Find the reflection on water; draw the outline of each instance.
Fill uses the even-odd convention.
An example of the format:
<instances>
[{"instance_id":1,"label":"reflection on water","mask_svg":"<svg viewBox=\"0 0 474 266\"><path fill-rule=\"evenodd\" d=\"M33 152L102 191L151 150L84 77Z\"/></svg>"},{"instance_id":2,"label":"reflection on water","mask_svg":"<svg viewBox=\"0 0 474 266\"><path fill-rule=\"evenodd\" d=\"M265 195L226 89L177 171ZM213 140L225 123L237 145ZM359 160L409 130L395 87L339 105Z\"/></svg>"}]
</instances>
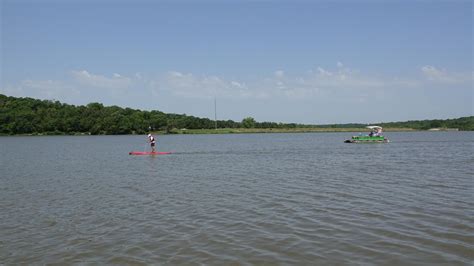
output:
<instances>
[{"instance_id":1,"label":"reflection on water","mask_svg":"<svg viewBox=\"0 0 474 266\"><path fill-rule=\"evenodd\" d=\"M346 144L342 143L351 133L214 135L158 136L158 149L175 153L161 156L128 156L130 150L143 150L145 136L17 137L0 137L0 259L5 264L57 263L142 264L158 263L181 264L227 264L231 263L268 264L373 264L416 265L425 264L472 265L474 240L473 185L474 161L472 153L474 134L467 132L415 132L411 133L386 133L393 143L387 144Z\"/></svg>"}]
</instances>

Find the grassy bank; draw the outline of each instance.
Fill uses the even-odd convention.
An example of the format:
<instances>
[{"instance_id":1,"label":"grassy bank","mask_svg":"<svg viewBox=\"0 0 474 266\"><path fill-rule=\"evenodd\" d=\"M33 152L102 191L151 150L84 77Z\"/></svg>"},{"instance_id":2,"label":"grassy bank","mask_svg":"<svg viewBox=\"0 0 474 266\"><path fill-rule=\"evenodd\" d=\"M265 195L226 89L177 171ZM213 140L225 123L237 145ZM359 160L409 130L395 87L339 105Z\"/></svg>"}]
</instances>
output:
<instances>
[{"instance_id":1,"label":"grassy bank","mask_svg":"<svg viewBox=\"0 0 474 266\"><path fill-rule=\"evenodd\" d=\"M234 134L257 133L294 133L329 132L365 132L369 131L365 128L280 128L282 129L274 128L220 128L218 129L173 129L169 134ZM388 128L383 130L386 131L392 132L396 131L398 132L403 131L414 131L413 129L407 128ZM167 134L164 132L154 132L157 134Z\"/></svg>"},{"instance_id":2,"label":"grassy bank","mask_svg":"<svg viewBox=\"0 0 474 266\"><path fill-rule=\"evenodd\" d=\"M180 134L235 134L278 133L320 133L343 132L358 132L367 133L369 132L367 128L331 128L326 128L229 128L207 129L174 129L168 132L164 131L153 131L152 133L157 135ZM74 132L66 133L57 131L55 132L51 132L27 134L14 134L17 136L45 136L72 135L76 136L93 135L88 132ZM401 132L424 131L429 131L409 128L384 128L384 132ZM444 131L452 131L452 129L438 129L431 132ZM147 133L132 133L132 135L142 135ZM110 135L105 132L101 132L99 135ZM5 134L0 134L0 136L12 136Z\"/></svg>"}]
</instances>

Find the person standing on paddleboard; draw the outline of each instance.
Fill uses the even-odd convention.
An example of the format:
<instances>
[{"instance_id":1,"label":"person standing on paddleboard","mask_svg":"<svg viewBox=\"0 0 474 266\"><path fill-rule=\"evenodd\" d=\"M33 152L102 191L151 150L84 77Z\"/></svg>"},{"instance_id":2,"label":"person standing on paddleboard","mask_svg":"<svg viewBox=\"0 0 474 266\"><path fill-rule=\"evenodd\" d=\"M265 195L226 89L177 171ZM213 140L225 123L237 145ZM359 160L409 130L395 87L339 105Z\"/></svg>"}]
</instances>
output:
<instances>
[{"instance_id":1,"label":"person standing on paddleboard","mask_svg":"<svg viewBox=\"0 0 474 266\"><path fill-rule=\"evenodd\" d=\"M154 137L150 134L148 134L148 141L150 144L152 151L153 152L155 152L155 144L156 142Z\"/></svg>"}]
</instances>

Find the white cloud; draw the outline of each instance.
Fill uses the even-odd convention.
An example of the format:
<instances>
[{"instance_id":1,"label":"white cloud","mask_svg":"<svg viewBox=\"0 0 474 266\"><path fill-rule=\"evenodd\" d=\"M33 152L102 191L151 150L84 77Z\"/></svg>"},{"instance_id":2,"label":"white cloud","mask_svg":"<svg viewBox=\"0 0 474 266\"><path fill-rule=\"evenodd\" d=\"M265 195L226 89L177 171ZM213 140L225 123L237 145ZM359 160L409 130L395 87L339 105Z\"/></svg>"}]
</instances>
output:
<instances>
[{"instance_id":1,"label":"white cloud","mask_svg":"<svg viewBox=\"0 0 474 266\"><path fill-rule=\"evenodd\" d=\"M127 77L124 77L116 73L113 74L113 77L108 77L100 75L92 74L85 70L77 71L75 70L71 72L75 80L84 85L90 86L96 88L119 89L128 88L131 84L131 79Z\"/></svg>"},{"instance_id":2,"label":"white cloud","mask_svg":"<svg viewBox=\"0 0 474 266\"><path fill-rule=\"evenodd\" d=\"M27 79L20 82L20 84L13 86L7 86L0 89L0 92L4 93L11 96L22 97L31 97L43 99L48 99L52 100L61 99L71 99L78 96L80 93L78 89L66 83L61 81L47 80L31 80Z\"/></svg>"},{"instance_id":3,"label":"white cloud","mask_svg":"<svg viewBox=\"0 0 474 266\"><path fill-rule=\"evenodd\" d=\"M280 70L276 70L274 74L276 78L283 78L284 76L284 71Z\"/></svg>"},{"instance_id":4,"label":"white cloud","mask_svg":"<svg viewBox=\"0 0 474 266\"><path fill-rule=\"evenodd\" d=\"M305 84L315 87L317 87L324 91L332 91L339 90L350 91L361 90L380 89L385 87L392 82L387 79L381 79L383 78L365 76L361 75L357 72L347 68L339 68L335 71L331 71L324 69L321 67L317 67L317 71L310 71L308 76L302 77Z\"/></svg>"},{"instance_id":5,"label":"white cloud","mask_svg":"<svg viewBox=\"0 0 474 266\"><path fill-rule=\"evenodd\" d=\"M473 80L473 73L455 73L449 72L443 69L439 69L433 66L427 65L422 67L421 66L421 71L424 76L427 80L432 82L447 83L455 83L472 82Z\"/></svg>"},{"instance_id":6,"label":"white cloud","mask_svg":"<svg viewBox=\"0 0 474 266\"><path fill-rule=\"evenodd\" d=\"M200 76L188 73L186 74L175 71L170 71L163 76L156 79L151 82L151 86L157 96L164 91L170 92L175 95L192 98L210 98L215 96L222 97L251 97L251 96L245 83L232 80L228 81L216 76Z\"/></svg>"},{"instance_id":7,"label":"white cloud","mask_svg":"<svg viewBox=\"0 0 474 266\"><path fill-rule=\"evenodd\" d=\"M299 75L288 75L281 69L275 71L267 77L251 81L225 78L214 75L202 75L172 71L156 76L147 76L137 72L128 76L115 73L108 77L91 73L87 70L71 71L72 78L60 81L46 80L24 80L17 85L0 88L0 92L14 96L24 96L44 98L70 99L76 97L84 100L129 102L133 99L157 97L164 99L170 96L203 99L212 98L216 96L220 98L247 99L270 99L274 98L285 99L324 101L359 102L377 99L382 99L401 94L400 90L408 88L412 90L436 86L441 88L447 84L456 84L472 86L473 74L453 73L430 66L421 67L421 75L416 78L399 77L393 78L364 74L346 67L338 61L336 69L327 69L320 66L315 69Z\"/></svg>"},{"instance_id":8,"label":"white cloud","mask_svg":"<svg viewBox=\"0 0 474 266\"><path fill-rule=\"evenodd\" d=\"M332 73L328 71L327 71L324 69L320 67L317 68L319 74L323 76L332 76Z\"/></svg>"},{"instance_id":9,"label":"white cloud","mask_svg":"<svg viewBox=\"0 0 474 266\"><path fill-rule=\"evenodd\" d=\"M222 77L214 76L201 76L190 73L185 74L177 71L172 71L161 77L153 79L152 86L156 96L165 91L170 92L174 95L192 98L211 98L215 96L230 98L269 98L273 97L303 99L315 98L320 100L327 99L343 99L361 102L373 98L381 99L402 89L410 89L421 88L427 84L425 78L391 78L363 75L357 71L345 67L338 61L336 70L330 70L317 66L315 71L310 71L302 75L292 76L286 75L284 70L278 70L268 77L248 83L235 80L228 80ZM442 72L437 72L432 68L425 68L425 72L437 77L434 81L440 83L448 78L440 79Z\"/></svg>"}]
</instances>

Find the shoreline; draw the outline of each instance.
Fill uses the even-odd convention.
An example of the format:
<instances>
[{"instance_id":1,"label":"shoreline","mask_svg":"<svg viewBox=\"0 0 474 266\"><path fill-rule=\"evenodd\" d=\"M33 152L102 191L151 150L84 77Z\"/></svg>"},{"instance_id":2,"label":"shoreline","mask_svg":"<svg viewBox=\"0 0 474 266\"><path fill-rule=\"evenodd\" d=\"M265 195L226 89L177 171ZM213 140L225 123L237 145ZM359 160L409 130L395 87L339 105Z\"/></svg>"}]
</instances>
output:
<instances>
[{"instance_id":1,"label":"shoreline","mask_svg":"<svg viewBox=\"0 0 474 266\"><path fill-rule=\"evenodd\" d=\"M257 134L280 133L332 133L345 132L349 133L354 132L359 132L363 133L369 131L365 128L219 128L217 129L174 129L168 132L164 131L153 131L150 133L157 135L195 135L218 134ZM108 136L131 135L142 135L147 133L117 134L96 134L94 135L87 132L66 133L60 132L47 132L45 133L15 134L14 135L0 134L0 136ZM449 132L458 131L449 128L436 130L424 130L408 128L385 128L383 132Z\"/></svg>"},{"instance_id":2,"label":"shoreline","mask_svg":"<svg viewBox=\"0 0 474 266\"><path fill-rule=\"evenodd\" d=\"M282 133L326 133L349 132L365 132L369 131L365 128L280 128L282 129L276 128L220 128L218 129L176 129L167 134L171 135L174 134L253 134ZM384 132L403 132L422 131L409 128L387 128ZM159 131L152 133L159 134Z\"/></svg>"}]
</instances>

